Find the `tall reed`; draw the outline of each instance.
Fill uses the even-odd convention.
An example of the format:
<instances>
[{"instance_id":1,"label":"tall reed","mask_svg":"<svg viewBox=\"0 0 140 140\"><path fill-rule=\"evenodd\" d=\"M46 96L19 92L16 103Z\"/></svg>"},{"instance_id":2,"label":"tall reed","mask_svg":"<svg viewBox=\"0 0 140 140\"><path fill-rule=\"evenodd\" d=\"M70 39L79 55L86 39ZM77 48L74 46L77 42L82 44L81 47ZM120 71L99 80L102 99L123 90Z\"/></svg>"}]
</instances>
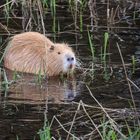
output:
<instances>
[{"instance_id":1,"label":"tall reed","mask_svg":"<svg viewBox=\"0 0 140 140\"><path fill-rule=\"evenodd\" d=\"M85 0L81 0L80 3L79 15L80 27L80 32L83 32L83 14L85 13L83 13L86 8L87 4L87 1Z\"/></svg>"},{"instance_id":2,"label":"tall reed","mask_svg":"<svg viewBox=\"0 0 140 140\"><path fill-rule=\"evenodd\" d=\"M88 28L87 27L88 37L89 45L91 52L92 58L91 69L91 73L92 75L91 76L93 80L95 73L94 75L95 71L95 67L94 69L95 63L94 65L95 61L95 48L93 42L93 35L91 35Z\"/></svg>"},{"instance_id":3,"label":"tall reed","mask_svg":"<svg viewBox=\"0 0 140 140\"><path fill-rule=\"evenodd\" d=\"M107 81L109 78L109 76L107 70L107 57L108 53L107 55L108 44L109 36L108 32L105 32L104 35L104 41L103 48L101 48L101 60L103 64L104 70L104 77Z\"/></svg>"},{"instance_id":4,"label":"tall reed","mask_svg":"<svg viewBox=\"0 0 140 140\"><path fill-rule=\"evenodd\" d=\"M4 79L2 83L2 89L4 92L4 96L7 97L7 93L9 88L9 83L5 70L3 68L3 79Z\"/></svg>"},{"instance_id":5,"label":"tall reed","mask_svg":"<svg viewBox=\"0 0 140 140\"><path fill-rule=\"evenodd\" d=\"M87 1L85 0L79 0L81 1L73 0L69 0L68 2L70 11L71 11L72 16L74 21L75 29L75 30L79 29L81 33L82 31L83 33L83 14L85 13L83 13L85 10L87 5Z\"/></svg>"},{"instance_id":6,"label":"tall reed","mask_svg":"<svg viewBox=\"0 0 140 140\"><path fill-rule=\"evenodd\" d=\"M136 68L136 60L134 55L132 55L132 72L134 75Z\"/></svg>"},{"instance_id":7,"label":"tall reed","mask_svg":"<svg viewBox=\"0 0 140 140\"><path fill-rule=\"evenodd\" d=\"M93 42L93 35L91 35L89 29L87 28L88 37L89 45L91 52L92 56L92 60L94 63L95 55L95 50Z\"/></svg>"},{"instance_id":8,"label":"tall reed","mask_svg":"<svg viewBox=\"0 0 140 140\"><path fill-rule=\"evenodd\" d=\"M50 3L51 15L53 19L53 23L52 30L54 34L54 38L55 37L56 31L56 0L51 0Z\"/></svg>"},{"instance_id":9,"label":"tall reed","mask_svg":"<svg viewBox=\"0 0 140 140\"><path fill-rule=\"evenodd\" d=\"M4 8L5 16L7 23L8 26L9 20L10 14L9 16L10 9L9 0L6 0L6 4L7 3Z\"/></svg>"},{"instance_id":10,"label":"tall reed","mask_svg":"<svg viewBox=\"0 0 140 140\"><path fill-rule=\"evenodd\" d=\"M47 110L47 106L46 104L46 108L44 112L44 124L43 128L39 130L38 135L39 133L40 140L51 140L51 133L49 123L47 118L48 108Z\"/></svg>"},{"instance_id":11,"label":"tall reed","mask_svg":"<svg viewBox=\"0 0 140 140\"><path fill-rule=\"evenodd\" d=\"M43 127L43 129L40 129L38 133L39 134L40 140L51 140L50 128L48 126L44 126L46 127Z\"/></svg>"}]
</instances>

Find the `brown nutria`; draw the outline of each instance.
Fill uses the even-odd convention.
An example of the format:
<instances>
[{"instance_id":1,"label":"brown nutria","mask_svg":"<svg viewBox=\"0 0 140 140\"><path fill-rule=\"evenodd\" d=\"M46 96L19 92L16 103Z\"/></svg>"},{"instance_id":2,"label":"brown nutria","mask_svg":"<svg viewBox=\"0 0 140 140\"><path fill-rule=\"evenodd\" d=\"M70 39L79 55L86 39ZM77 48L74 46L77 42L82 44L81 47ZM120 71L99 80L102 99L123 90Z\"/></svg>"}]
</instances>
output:
<instances>
[{"instance_id":1,"label":"brown nutria","mask_svg":"<svg viewBox=\"0 0 140 140\"><path fill-rule=\"evenodd\" d=\"M4 66L11 70L16 71L29 73L45 75L49 76L53 76L58 75L61 73L67 73L68 71L72 71L74 70L76 61L74 52L72 50L67 44L63 43L54 43L48 39L48 38L41 34L36 32L26 32L14 36L8 44L5 51L4 60Z\"/></svg>"}]
</instances>

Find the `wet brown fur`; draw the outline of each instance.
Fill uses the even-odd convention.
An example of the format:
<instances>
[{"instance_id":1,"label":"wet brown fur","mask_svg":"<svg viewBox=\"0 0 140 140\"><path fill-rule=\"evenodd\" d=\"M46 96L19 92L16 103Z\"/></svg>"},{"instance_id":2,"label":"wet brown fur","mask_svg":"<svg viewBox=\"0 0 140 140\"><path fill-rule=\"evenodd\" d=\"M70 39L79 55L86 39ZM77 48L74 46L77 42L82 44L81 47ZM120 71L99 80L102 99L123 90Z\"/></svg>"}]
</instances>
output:
<instances>
[{"instance_id":1,"label":"wet brown fur","mask_svg":"<svg viewBox=\"0 0 140 140\"><path fill-rule=\"evenodd\" d=\"M4 66L14 71L14 70L22 72L38 74L40 73L42 75L47 74L45 75L52 76L57 75L63 72L63 65L62 61L64 58L64 54L67 53L72 54L73 56L74 53L70 47L67 46L69 45L62 43L54 43L48 39L48 38L41 34L36 32L28 32L20 34L14 36L8 44L6 48L6 52L4 58Z\"/></svg>"}]
</instances>

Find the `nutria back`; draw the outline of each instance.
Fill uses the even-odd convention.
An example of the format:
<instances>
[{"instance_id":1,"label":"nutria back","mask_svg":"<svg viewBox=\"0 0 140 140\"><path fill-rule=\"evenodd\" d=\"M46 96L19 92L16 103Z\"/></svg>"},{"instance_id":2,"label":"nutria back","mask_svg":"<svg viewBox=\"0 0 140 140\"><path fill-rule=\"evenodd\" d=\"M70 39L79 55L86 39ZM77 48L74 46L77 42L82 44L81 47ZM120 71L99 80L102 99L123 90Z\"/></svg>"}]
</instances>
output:
<instances>
[{"instance_id":1,"label":"nutria back","mask_svg":"<svg viewBox=\"0 0 140 140\"><path fill-rule=\"evenodd\" d=\"M76 61L74 52L72 50L67 44L61 43L54 43L48 39L48 38L41 34L36 32L25 32L27 33L23 33L13 36L13 38L9 42L6 48L4 59L4 66L14 71L18 71L23 72L37 74L52 76L58 75L62 72L63 73L67 73L68 71L72 71L74 70Z\"/></svg>"}]
</instances>

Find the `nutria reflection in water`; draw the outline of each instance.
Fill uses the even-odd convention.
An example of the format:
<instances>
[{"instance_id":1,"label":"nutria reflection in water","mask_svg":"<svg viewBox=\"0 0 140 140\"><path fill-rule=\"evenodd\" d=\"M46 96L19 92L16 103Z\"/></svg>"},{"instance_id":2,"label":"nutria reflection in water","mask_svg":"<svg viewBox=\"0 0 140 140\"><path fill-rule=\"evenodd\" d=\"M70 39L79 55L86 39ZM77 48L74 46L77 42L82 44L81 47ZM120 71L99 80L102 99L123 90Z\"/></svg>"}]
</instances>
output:
<instances>
[{"instance_id":1,"label":"nutria reflection in water","mask_svg":"<svg viewBox=\"0 0 140 140\"><path fill-rule=\"evenodd\" d=\"M16 84L11 84L8 91L8 101L13 102L19 103L23 103L36 104L36 103L41 104L46 102L47 100L49 104L50 103L57 103L55 104L61 103L68 102L74 99L74 98L77 94L76 85L76 83L73 79L72 81L68 80L69 81L60 82L60 81L58 77L50 79L47 81L43 82L41 86L36 83L34 75L26 74L24 74L23 79L22 77L21 81L14 83ZM7 70L6 72L7 72L9 79L11 79L13 75L11 71Z\"/></svg>"}]
</instances>

